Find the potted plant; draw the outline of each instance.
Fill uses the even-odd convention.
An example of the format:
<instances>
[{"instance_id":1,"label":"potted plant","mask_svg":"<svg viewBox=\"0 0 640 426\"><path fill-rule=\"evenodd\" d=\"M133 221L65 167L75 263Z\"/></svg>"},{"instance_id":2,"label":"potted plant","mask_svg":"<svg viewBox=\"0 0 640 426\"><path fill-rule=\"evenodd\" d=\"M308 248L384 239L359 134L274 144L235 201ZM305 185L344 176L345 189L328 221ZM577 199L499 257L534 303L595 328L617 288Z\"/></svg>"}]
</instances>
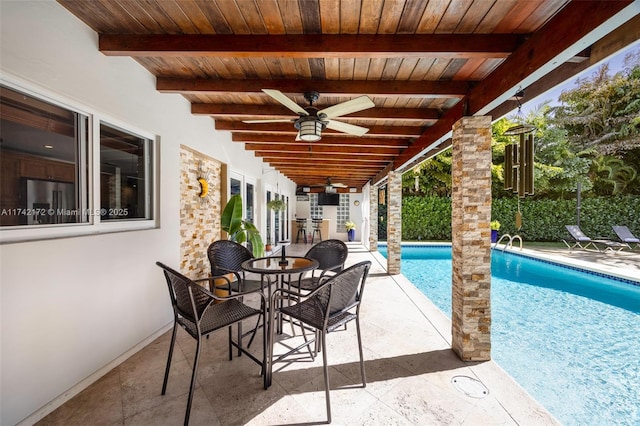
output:
<instances>
[{"instance_id":1,"label":"potted plant","mask_svg":"<svg viewBox=\"0 0 640 426\"><path fill-rule=\"evenodd\" d=\"M348 237L348 241L350 241L350 242L355 240L355 232L356 226L354 222L348 221L346 222L345 223L345 227L347 231Z\"/></svg>"},{"instance_id":2,"label":"potted plant","mask_svg":"<svg viewBox=\"0 0 640 426\"><path fill-rule=\"evenodd\" d=\"M272 251L272 243L270 234L268 234L265 246L265 251L270 252L268 251Z\"/></svg>"},{"instance_id":3,"label":"potted plant","mask_svg":"<svg viewBox=\"0 0 640 426\"><path fill-rule=\"evenodd\" d=\"M491 236L491 241L492 243L496 243L498 239L498 232L501 226L500 222L496 220L490 222Z\"/></svg>"},{"instance_id":4,"label":"potted plant","mask_svg":"<svg viewBox=\"0 0 640 426\"><path fill-rule=\"evenodd\" d=\"M229 200L223 211L221 219L221 227L228 235L229 240L241 243L249 242L254 257L262 257L264 254L264 246L259 231L254 224L242 218L242 198L238 195L234 195Z\"/></svg>"},{"instance_id":5,"label":"potted plant","mask_svg":"<svg viewBox=\"0 0 640 426\"><path fill-rule=\"evenodd\" d=\"M279 198L275 198L277 199L272 200L267 203L267 208L277 212L280 211L284 211L286 208L286 204L283 199Z\"/></svg>"}]
</instances>

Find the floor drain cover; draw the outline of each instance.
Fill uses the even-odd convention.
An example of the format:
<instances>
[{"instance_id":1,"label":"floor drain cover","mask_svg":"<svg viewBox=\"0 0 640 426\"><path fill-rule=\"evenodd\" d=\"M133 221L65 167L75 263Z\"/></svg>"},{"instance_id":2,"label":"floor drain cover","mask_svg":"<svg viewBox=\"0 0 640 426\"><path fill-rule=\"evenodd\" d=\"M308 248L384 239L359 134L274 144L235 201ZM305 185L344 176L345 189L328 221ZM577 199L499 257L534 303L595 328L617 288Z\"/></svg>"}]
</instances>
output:
<instances>
[{"instance_id":1,"label":"floor drain cover","mask_svg":"<svg viewBox=\"0 0 640 426\"><path fill-rule=\"evenodd\" d=\"M475 398L482 398L486 397L489 393L488 389L478 380L474 378L466 376L454 376L452 379L452 383L455 388L459 391L470 397Z\"/></svg>"}]
</instances>

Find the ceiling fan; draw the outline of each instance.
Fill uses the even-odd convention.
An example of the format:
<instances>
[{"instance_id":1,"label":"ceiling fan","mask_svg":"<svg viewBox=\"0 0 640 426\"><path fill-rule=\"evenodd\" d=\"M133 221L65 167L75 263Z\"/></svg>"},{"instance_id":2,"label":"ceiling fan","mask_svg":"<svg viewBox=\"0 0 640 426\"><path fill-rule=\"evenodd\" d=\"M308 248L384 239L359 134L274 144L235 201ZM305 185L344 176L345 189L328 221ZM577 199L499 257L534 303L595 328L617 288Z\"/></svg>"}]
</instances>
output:
<instances>
[{"instance_id":1,"label":"ceiling fan","mask_svg":"<svg viewBox=\"0 0 640 426\"><path fill-rule=\"evenodd\" d=\"M313 185L302 185L302 192L310 192L312 188L323 188L324 192L331 193L336 193L338 188L347 188L348 185L341 183L333 183L330 177L327 177L327 180L325 184Z\"/></svg>"},{"instance_id":2,"label":"ceiling fan","mask_svg":"<svg viewBox=\"0 0 640 426\"><path fill-rule=\"evenodd\" d=\"M294 112L299 115L297 119L275 119L253 120L244 120L243 123L260 123L293 122L295 128L299 130L296 139L308 142L314 142L321 139L321 132L326 128L357 136L361 136L368 132L369 129L363 127L334 120L336 118L348 114L374 107L375 105L368 96L365 95L320 110L312 104L319 98L319 93L314 91L304 93L305 99L309 102L309 106L303 108L285 95L281 91L272 89L262 89L262 91Z\"/></svg>"}]
</instances>

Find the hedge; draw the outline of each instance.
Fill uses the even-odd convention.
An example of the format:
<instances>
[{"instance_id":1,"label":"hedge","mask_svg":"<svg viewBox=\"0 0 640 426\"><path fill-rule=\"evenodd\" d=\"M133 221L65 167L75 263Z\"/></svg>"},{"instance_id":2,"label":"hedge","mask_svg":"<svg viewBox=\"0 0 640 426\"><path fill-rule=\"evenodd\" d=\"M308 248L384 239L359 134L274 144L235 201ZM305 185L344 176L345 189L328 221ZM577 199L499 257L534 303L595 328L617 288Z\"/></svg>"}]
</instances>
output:
<instances>
[{"instance_id":1,"label":"hedge","mask_svg":"<svg viewBox=\"0 0 640 426\"><path fill-rule=\"evenodd\" d=\"M518 200L513 197L492 200L492 220L498 220L501 224L500 234L520 234L525 241L561 241L569 236L564 225L576 224L577 220L576 200L536 200L525 198L520 201L520 209L522 216L522 227L518 233L515 224L515 217L518 210ZM580 225L585 234L592 237L605 237L616 239L612 229L612 225L626 225L636 235L640 235L640 197L627 195L589 198L583 199L581 205ZM451 241L451 198L406 196L403 200L402 213L402 230L403 240L412 241L426 240L431 241ZM387 223L381 223L381 229Z\"/></svg>"}]
</instances>

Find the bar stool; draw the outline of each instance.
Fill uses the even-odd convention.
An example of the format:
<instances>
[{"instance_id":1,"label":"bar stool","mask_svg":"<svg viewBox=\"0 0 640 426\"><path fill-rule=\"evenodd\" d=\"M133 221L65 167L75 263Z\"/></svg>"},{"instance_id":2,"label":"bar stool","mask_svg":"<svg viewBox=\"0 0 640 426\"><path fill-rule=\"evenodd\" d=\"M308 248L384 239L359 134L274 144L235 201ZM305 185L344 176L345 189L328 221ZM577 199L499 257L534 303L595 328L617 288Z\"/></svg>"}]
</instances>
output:
<instances>
[{"instance_id":1,"label":"bar stool","mask_svg":"<svg viewBox=\"0 0 640 426\"><path fill-rule=\"evenodd\" d=\"M313 244L316 233L319 235L319 240L322 241L321 227L323 220L322 218L313 218L312 221L312 226L313 230L311 243Z\"/></svg>"},{"instance_id":2,"label":"bar stool","mask_svg":"<svg viewBox=\"0 0 640 426\"><path fill-rule=\"evenodd\" d=\"M297 245L299 238L302 234L303 240L303 241L306 245L307 241L306 233L307 219L305 218L296 218L297 231L296 242Z\"/></svg>"}]
</instances>

